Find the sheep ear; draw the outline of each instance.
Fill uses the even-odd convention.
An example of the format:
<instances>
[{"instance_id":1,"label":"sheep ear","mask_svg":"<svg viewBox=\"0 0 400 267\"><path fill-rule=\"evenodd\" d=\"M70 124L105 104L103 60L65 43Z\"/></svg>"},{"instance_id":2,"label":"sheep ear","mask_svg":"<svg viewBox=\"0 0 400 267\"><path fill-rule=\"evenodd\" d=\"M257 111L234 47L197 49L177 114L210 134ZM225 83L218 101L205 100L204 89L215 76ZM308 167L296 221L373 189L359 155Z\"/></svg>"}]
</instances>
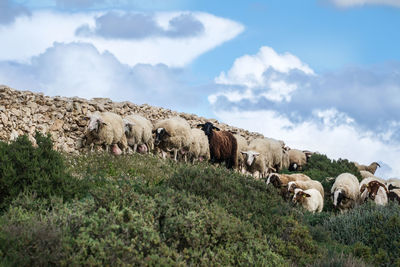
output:
<instances>
[{"instance_id":1,"label":"sheep ear","mask_svg":"<svg viewBox=\"0 0 400 267\"><path fill-rule=\"evenodd\" d=\"M240 151L241 154L248 154L248 152L244 151Z\"/></svg>"},{"instance_id":2,"label":"sheep ear","mask_svg":"<svg viewBox=\"0 0 400 267\"><path fill-rule=\"evenodd\" d=\"M170 133L165 130L165 135L171 137Z\"/></svg>"},{"instance_id":3,"label":"sheep ear","mask_svg":"<svg viewBox=\"0 0 400 267\"><path fill-rule=\"evenodd\" d=\"M311 197L311 195L307 193L305 193L304 196L307 197Z\"/></svg>"},{"instance_id":4,"label":"sheep ear","mask_svg":"<svg viewBox=\"0 0 400 267\"><path fill-rule=\"evenodd\" d=\"M213 129L217 130L215 131L219 131L221 130L217 127L213 126Z\"/></svg>"},{"instance_id":5,"label":"sheep ear","mask_svg":"<svg viewBox=\"0 0 400 267\"><path fill-rule=\"evenodd\" d=\"M195 127L200 128L204 127L204 124L199 124Z\"/></svg>"}]
</instances>

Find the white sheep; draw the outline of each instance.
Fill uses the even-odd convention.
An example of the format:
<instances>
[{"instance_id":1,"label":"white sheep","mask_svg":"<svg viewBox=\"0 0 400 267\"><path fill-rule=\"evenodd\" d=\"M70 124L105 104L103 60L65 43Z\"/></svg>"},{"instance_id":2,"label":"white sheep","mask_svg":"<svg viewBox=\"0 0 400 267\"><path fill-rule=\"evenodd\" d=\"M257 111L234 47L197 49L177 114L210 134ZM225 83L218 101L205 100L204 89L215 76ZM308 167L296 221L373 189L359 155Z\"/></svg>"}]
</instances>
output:
<instances>
[{"instance_id":1,"label":"white sheep","mask_svg":"<svg viewBox=\"0 0 400 267\"><path fill-rule=\"evenodd\" d=\"M191 156L193 164L196 160L200 160L198 161L204 160L208 161L210 158L209 144L207 136L206 136L202 130L196 128L192 128L191 130L192 140L189 150L189 155Z\"/></svg>"},{"instance_id":2,"label":"white sheep","mask_svg":"<svg viewBox=\"0 0 400 267\"><path fill-rule=\"evenodd\" d=\"M302 181L298 180L300 181L292 181L288 183L288 192L293 193L294 193L295 189L298 188L303 189L301 190L315 189L319 191L323 198L324 196L324 189L322 185L319 181L313 180Z\"/></svg>"},{"instance_id":3,"label":"white sheep","mask_svg":"<svg viewBox=\"0 0 400 267\"><path fill-rule=\"evenodd\" d=\"M258 138L253 140L249 143L247 151L240 151L244 158L246 165L247 171L254 175L253 176L257 177L257 173L260 178L265 177L265 175L269 173L270 170L277 171L272 167L273 161L272 155L270 151L270 145L269 141L263 138Z\"/></svg>"},{"instance_id":4,"label":"white sheep","mask_svg":"<svg viewBox=\"0 0 400 267\"><path fill-rule=\"evenodd\" d=\"M377 205L386 205L388 202L388 195L389 193L384 183L380 182L376 180L373 180L368 183L363 185L360 190L360 192L362 192L361 196L366 199L369 198L373 200Z\"/></svg>"},{"instance_id":5,"label":"white sheep","mask_svg":"<svg viewBox=\"0 0 400 267\"><path fill-rule=\"evenodd\" d=\"M318 190L314 189L309 189L305 190L298 188L296 188L294 192L293 201L295 203L301 203L303 207L304 208L309 211L314 213L315 212L321 212L323 208L323 198Z\"/></svg>"},{"instance_id":6,"label":"white sheep","mask_svg":"<svg viewBox=\"0 0 400 267\"><path fill-rule=\"evenodd\" d=\"M294 171L303 169L303 166L305 166L307 162L307 157L305 153L304 152L297 149L291 149L288 151L290 163L290 167L289 169Z\"/></svg>"},{"instance_id":7,"label":"white sheep","mask_svg":"<svg viewBox=\"0 0 400 267\"><path fill-rule=\"evenodd\" d=\"M268 152L269 152L271 160L271 166L276 170L274 171L278 171L282 169L282 163L283 153L285 145L283 141L281 141L271 138L266 138L264 139L268 142L269 148Z\"/></svg>"},{"instance_id":8,"label":"white sheep","mask_svg":"<svg viewBox=\"0 0 400 267\"><path fill-rule=\"evenodd\" d=\"M357 178L353 175L349 173L345 173L338 175L331 189L331 194L333 198L333 203L334 207L339 209L341 213L345 212L359 203L360 194L359 189L359 182Z\"/></svg>"},{"instance_id":9,"label":"white sheep","mask_svg":"<svg viewBox=\"0 0 400 267\"><path fill-rule=\"evenodd\" d=\"M127 116L123 119L124 123L125 132L127 139L128 145L133 147L133 151L136 152L139 145L146 145L149 150L153 149L153 144L152 131L153 126L151 122L147 119L137 114Z\"/></svg>"},{"instance_id":10,"label":"white sheep","mask_svg":"<svg viewBox=\"0 0 400 267\"><path fill-rule=\"evenodd\" d=\"M191 143L192 143L191 130L190 126L186 120L180 117L174 117L166 119L157 122L154 127L153 133L156 133L155 145L164 150L169 152L172 151L174 152L174 160L177 161L178 151L184 154L186 162L186 155L189 150Z\"/></svg>"},{"instance_id":11,"label":"white sheep","mask_svg":"<svg viewBox=\"0 0 400 267\"><path fill-rule=\"evenodd\" d=\"M377 181L383 183L385 183L386 182L382 179L373 175L372 176L365 178L359 183L360 197L360 203L366 202L365 201L368 196L367 197L367 193L364 192L365 186L366 185L370 182L373 181Z\"/></svg>"},{"instance_id":12,"label":"white sheep","mask_svg":"<svg viewBox=\"0 0 400 267\"><path fill-rule=\"evenodd\" d=\"M248 149L248 143L246 139L242 136L238 134L234 134L235 139L236 137L238 148L238 152L239 150L238 157L238 166L239 172L240 172L244 173L246 169L245 168L246 164L244 155L239 151L247 151Z\"/></svg>"},{"instance_id":13,"label":"white sheep","mask_svg":"<svg viewBox=\"0 0 400 267\"><path fill-rule=\"evenodd\" d=\"M109 151L109 147L117 144L121 147L123 151L127 148L127 142L124 130L124 124L122 118L118 115L114 113L108 112L95 112L90 116L90 120L86 130L87 143L90 144L105 145L107 153Z\"/></svg>"}]
</instances>

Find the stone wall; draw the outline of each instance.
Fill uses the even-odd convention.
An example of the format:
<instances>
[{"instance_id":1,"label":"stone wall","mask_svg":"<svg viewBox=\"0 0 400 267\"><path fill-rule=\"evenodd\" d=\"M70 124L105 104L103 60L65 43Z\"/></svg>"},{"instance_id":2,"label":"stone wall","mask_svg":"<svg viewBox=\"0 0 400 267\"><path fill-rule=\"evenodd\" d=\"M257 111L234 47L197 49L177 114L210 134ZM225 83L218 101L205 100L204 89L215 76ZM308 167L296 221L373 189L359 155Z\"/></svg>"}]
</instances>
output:
<instances>
[{"instance_id":1,"label":"stone wall","mask_svg":"<svg viewBox=\"0 0 400 267\"><path fill-rule=\"evenodd\" d=\"M191 114L181 113L167 109L151 106L146 104L142 105L137 105L130 102L114 102L107 98L96 98L89 100L76 97L71 98L63 97L52 97L46 96L41 93L34 93L27 91L20 91L12 89L6 86L0 85L0 140L5 141L15 140L20 135L27 134L33 143L35 131L51 134L54 141L55 149L71 153L77 153L87 150L83 145L83 139L86 125L88 124L88 115L96 111L109 111L124 116L136 113L141 115L147 118L154 123L155 121L173 116L180 116L186 119L192 127L200 123L204 123L209 120L222 130L227 130L239 133L247 139L251 139L255 137L262 137L262 135L257 133L253 133L221 123L214 119L208 119Z\"/></svg>"}]
</instances>

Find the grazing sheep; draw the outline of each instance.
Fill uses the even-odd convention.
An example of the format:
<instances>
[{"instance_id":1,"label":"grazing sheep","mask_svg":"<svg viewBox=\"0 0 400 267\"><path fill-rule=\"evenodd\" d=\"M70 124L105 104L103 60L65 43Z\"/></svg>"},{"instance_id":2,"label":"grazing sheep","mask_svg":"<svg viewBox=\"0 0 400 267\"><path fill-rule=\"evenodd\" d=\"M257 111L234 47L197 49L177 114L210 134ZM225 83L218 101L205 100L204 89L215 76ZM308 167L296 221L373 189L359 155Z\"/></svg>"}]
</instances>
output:
<instances>
[{"instance_id":1,"label":"grazing sheep","mask_svg":"<svg viewBox=\"0 0 400 267\"><path fill-rule=\"evenodd\" d=\"M355 162L352 162L355 164L359 171L366 170L364 171L369 171L370 173L375 174L377 168L382 166L379 165L379 163L375 162L372 162L369 166L363 165L361 165Z\"/></svg>"},{"instance_id":2,"label":"grazing sheep","mask_svg":"<svg viewBox=\"0 0 400 267\"><path fill-rule=\"evenodd\" d=\"M368 197L366 193L362 194L365 191L361 189L366 187L363 186L365 186L372 181L377 181L382 183L386 182L384 180L378 177L374 176L370 176L370 177L365 178L360 182L359 187L361 195L360 196L360 203L361 203L365 202L367 197Z\"/></svg>"},{"instance_id":3,"label":"grazing sheep","mask_svg":"<svg viewBox=\"0 0 400 267\"><path fill-rule=\"evenodd\" d=\"M369 198L374 201L377 205L386 205L388 202L388 193L389 193L385 185L378 181L374 180L372 181L371 181L367 184L363 184L360 190L361 196L366 195L365 199Z\"/></svg>"},{"instance_id":4,"label":"grazing sheep","mask_svg":"<svg viewBox=\"0 0 400 267\"><path fill-rule=\"evenodd\" d=\"M321 212L323 208L323 198L318 190L314 189L302 190L304 189L296 188L294 192L293 200L293 203L301 203L303 207L304 208L309 211L314 213L315 212Z\"/></svg>"},{"instance_id":5,"label":"grazing sheep","mask_svg":"<svg viewBox=\"0 0 400 267\"><path fill-rule=\"evenodd\" d=\"M349 173L343 173L336 178L334 183L331 189L331 194L333 198L333 204L335 208L339 209L341 213L345 212L359 203L360 194L359 189L359 182L357 178L353 175Z\"/></svg>"},{"instance_id":6,"label":"grazing sheep","mask_svg":"<svg viewBox=\"0 0 400 267\"><path fill-rule=\"evenodd\" d=\"M270 173L267 178L266 183L267 187L270 183L275 187L281 190L280 194L286 199L287 199L289 195L288 192L287 187L289 182L296 181L307 181L312 179L306 175L300 173L292 174L286 174Z\"/></svg>"},{"instance_id":7,"label":"grazing sheep","mask_svg":"<svg viewBox=\"0 0 400 267\"><path fill-rule=\"evenodd\" d=\"M108 112L95 112L90 116L90 120L87 129L86 133L87 143L91 145L91 144L104 145L106 146L106 151L108 152L110 146L117 144L120 146L123 151L127 148L127 142L126 137L124 131L124 124L122 118L118 115L114 113Z\"/></svg>"},{"instance_id":8,"label":"grazing sheep","mask_svg":"<svg viewBox=\"0 0 400 267\"><path fill-rule=\"evenodd\" d=\"M244 157L246 164L247 169L253 176L257 176L254 174L258 173L260 177L263 177L271 171L269 170L276 171L273 166L274 162L274 156L271 149L271 142L264 138L258 138L253 140L249 143L247 151L240 151ZM281 146L279 143L279 147Z\"/></svg>"},{"instance_id":9,"label":"grazing sheep","mask_svg":"<svg viewBox=\"0 0 400 267\"><path fill-rule=\"evenodd\" d=\"M207 136L206 136L202 130L196 128L192 128L191 130L192 140L191 145L189 149L189 155L191 158L193 163L197 160L201 161L202 160L210 160L209 144Z\"/></svg>"},{"instance_id":10,"label":"grazing sheep","mask_svg":"<svg viewBox=\"0 0 400 267\"><path fill-rule=\"evenodd\" d=\"M225 161L227 169L237 168L238 164L238 158L237 154L238 152L237 147L238 149L237 141L233 134L227 131L220 131L220 129L216 127L210 122L206 122L205 124L198 124L197 127L200 127L204 131L208 138L211 161L213 163L220 163Z\"/></svg>"},{"instance_id":11,"label":"grazing sheep","mask_svg":"<svg viewBox=\"0 0 400 267\"><path fill-rule=\"evenodd\" d=\"M324 189L322 185L319 181L313 180L308 180L306 181L292 181L288 183L288 192L290 193L294 193L295 189L298 188L303 189L301 190L315 189L319 191L323 198L324 196Z\"/></svg>"},{"instance_id":12,"label":"grazing sheep","mask_svg":"<svg viewBox=\"0 0 400 267\"><path fill-rule=\"evenodd\" d=\"M265 138L265 139L268 143L269 148L268 151L269 155L270 153L271 163L271 167L275 169L276 173L277 172L282 169L282 162L284 147L285 146L283 141L279 141L272 138Z\"/></svg>"},{"instance_id":13,"label":"grazing sheep","mask_svg":"<svg viewBox=\"0 0 400 267\"><path fill-rule=\"evenodd\" d=\"M262 178L266 176L268 172L268 166L267 168L266 163L265 157L264 155L254 151L249 150L251 151L241 151L241 155L242 154L245 161L246 169L249 173L250 173L256 178Z\"/></svg>"},{"instance_id":14,"label":"grazing sheep","mask_svg":"<svg viewBox=\"0 0 400 267\"><path fill-rule=\"evenodd\" d=\"M133 147L133 151L136 152L139 145L146 145L149 151L151 150L153 145L152 130L153 125L150 121L143 117L137 114L127 116L123 119L125 127L125 132L127 139L128 145Z\"/></svg>"},{"instance_id":15,"label":"grazing sheep","mask_svg":"<svg viewBox=\"0 0 400 267\"><path fill-rule=\"evenodd\" d=\"M245 171L245 156L241 153L239 153L239 152L248 150L248 143L246 139L242 136L238 134L234 134L235 139L236 137L238 147L238 168L239 172L244 173Z\"/></svg>"},{"instance_id":16,"label":"grazing sheep","mask_svg":"<svg viewBox=\"0 0 400 267\"><path fill-rule=\"evenodd\" d=\"M307 158L305 153L297 149L290 149L288 152L289 156L290 164L289 170L293 171L302 170L303 168L303 166L305 166L307 162Z\"/></svg>"},{"instance_id":17,"label":"grazing sheep","mask_svg":"<svg viewBox=\"0 0 400 267\"><path fill-rule=\"evenodd\" d=\"M157 134L156 135L155 140L155 145L160 149L168 152L173 151L174 155L174 160L177 161L178 151L179 151L186 156L186 152L189 151L190 146L192 141L191 132L190 126L186 120L180 117L173 117L171 118L165 119L157 122L154 127L153 133ZM165 157L165 154L162 155Z\"/></svg>"}]
</instances>

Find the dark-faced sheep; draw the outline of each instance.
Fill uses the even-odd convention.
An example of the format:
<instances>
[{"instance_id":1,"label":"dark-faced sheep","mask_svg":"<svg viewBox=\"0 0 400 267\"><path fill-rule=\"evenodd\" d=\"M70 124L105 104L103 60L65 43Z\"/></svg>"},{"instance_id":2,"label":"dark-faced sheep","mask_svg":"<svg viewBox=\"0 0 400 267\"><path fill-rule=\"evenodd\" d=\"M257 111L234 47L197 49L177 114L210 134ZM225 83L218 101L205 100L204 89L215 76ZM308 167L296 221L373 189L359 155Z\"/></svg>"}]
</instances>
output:
<instances>
[{"instance_id":1,"label":"dark-faced sheep","mask_svg":"<svg viewBox=\"0 0 400 267\"><path fill-rule=\"evenodd\" d=\"M204 131L208 138L210 151L210 161L213 163L220 163L225 161L227 169L237 168L238 164L238 159L237 154L238 152L237 141L233 134L227 131L220 131L220 129L216 127L210 122L206 122L205 124L198 124L197 127L200 127Z\"/></svg>"},{"instance_id":2,"label":"dark-faced sheep","mask_svg":"<svg viewBox=\"0 0 400 267\"><path fill-rule=\"evenodd\" d=\"M388 193L389 193L385 185L382 183L378 181L374 180L375 181L371 181L367 184L363 184L363 185L360 189L361 196L366 195L366 199L370 198L372 200L378 205L386 205L388 202Z\"/></svg>"}]
</instances>

